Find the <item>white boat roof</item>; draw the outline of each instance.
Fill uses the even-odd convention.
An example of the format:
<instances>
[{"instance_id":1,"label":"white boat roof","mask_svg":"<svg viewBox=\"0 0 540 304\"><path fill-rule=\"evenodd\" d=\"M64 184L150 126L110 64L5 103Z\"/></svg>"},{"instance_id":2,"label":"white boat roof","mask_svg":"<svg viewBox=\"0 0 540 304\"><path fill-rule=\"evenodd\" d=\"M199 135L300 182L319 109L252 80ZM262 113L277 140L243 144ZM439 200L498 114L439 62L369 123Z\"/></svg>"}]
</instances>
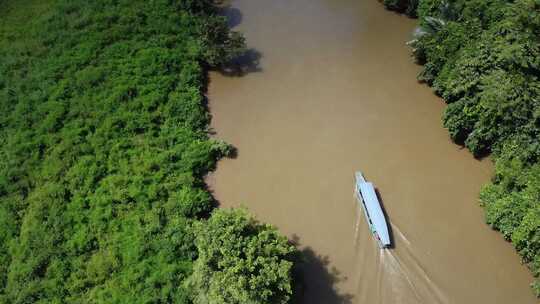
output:
<instances>
[{"instance_id":1,"label":"white boat roof","mask_svg":"<svg viewBox=\"0 0 540 304\"><path fill-rule=\"evenodd\" d=\"M388 246L391 244L387 225L386 220L379 201L372 183L368 182L359 182L358 184L365 206L370 218L373 225L383 245Z\"/></svg>"}]
</instances>

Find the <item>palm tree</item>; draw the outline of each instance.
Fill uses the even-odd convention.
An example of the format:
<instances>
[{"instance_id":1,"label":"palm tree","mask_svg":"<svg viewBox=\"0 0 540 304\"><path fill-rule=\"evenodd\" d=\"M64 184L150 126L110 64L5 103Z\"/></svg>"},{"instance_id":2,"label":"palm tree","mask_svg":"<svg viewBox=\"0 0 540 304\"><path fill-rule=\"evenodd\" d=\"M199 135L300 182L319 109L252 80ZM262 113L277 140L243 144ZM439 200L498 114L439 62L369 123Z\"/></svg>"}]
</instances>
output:
<instances>
[{"instance_id":1,"label":"palm tree","mask_svg":"<svg viewBox=\"0 0 540 304\"><path fill-rule=\"evenodd\" d=\"M447 2L443 2L439 8L439 12L438 17L428 16L424 17L420 25L416 27L413 33L413 39L406 43L413 48L412 52L415 57L418 61L424 61L425 57L424 51L421 45L420 40L425 37L433 36L444 29L449 21L453 21L457 20L458 16L457 11Z\"/></svg>"}]
</instances>

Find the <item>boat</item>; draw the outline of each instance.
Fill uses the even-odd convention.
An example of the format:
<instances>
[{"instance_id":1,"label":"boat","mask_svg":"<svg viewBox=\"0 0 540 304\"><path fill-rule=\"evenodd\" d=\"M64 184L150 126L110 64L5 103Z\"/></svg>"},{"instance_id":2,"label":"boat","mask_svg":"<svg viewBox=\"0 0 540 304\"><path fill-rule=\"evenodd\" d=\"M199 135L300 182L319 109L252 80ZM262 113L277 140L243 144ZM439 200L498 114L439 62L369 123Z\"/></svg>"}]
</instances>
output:
<instances>
[{"instance_id":1,"label":"boat","mask_svg":"<svg viewBox=\"0 0 540 304\"><path fill-rule=\"evenodd\" d=\"M373 235L378 242L380 248L382 249L391 247L391 242L387 222L373 184L371 182L367 182L361 172L356 172L355 175L356 180L355 193L359 202L362 207L367 222Z\"/></svg>"}]
</instances>

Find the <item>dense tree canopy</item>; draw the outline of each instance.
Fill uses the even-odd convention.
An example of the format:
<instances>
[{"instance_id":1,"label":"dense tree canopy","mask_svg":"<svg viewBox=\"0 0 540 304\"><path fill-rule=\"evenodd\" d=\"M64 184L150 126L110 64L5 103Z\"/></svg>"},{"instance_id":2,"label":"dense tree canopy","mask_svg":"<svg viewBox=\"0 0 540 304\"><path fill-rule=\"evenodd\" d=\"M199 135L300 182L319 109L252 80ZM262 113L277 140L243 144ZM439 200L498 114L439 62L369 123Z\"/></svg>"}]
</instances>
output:
<instances>
[{"instance_id":1,"label":"dense tree canopy","mask_svg":"<svg viewBox=\"0 0 540 304\"><path fill-rule=\"evenodd\" d=\"M208 222L198 226L196 242L199 256L194 266L194 272L191 278L190 286L196 295L194 303L201 304L223 304L227 303L246 304L283 304L289 302L292 292L292 287L289 279L291 275L293 256L295 252L294 247L272 227L258 223L248 216L244 211L240 210L219 210L215 212Z\"/></svg>"},{"instance_id":2,"label":"dense tree canopy","mask_svg":"<svg viewBox=\"0 0 540 304\"><path fill-rule=\"evenodd\" d=\"M414 55L424 68L419 78L431 85L437 94L441 95L448 104L443 117L444 124L455 141L463 144L478 157L493 151L496 173L493 183L485 187L481 194L481 201L485 207L487 222L511 240L536 277L540 275L540 65L540 0L476 0L470 1L420 0L417 11L420 21L411 44ZM534 283L535 292L540 295L540 281Z\"/></svg>"},{"instance_id":3,"label":"dense tree canopy","mask_svg":"<svg viewBox=\"0 0 540 304\"><path fill-rule=\"evenodd\" d=\"M217 66L244 51L243 37L228 31L226 20L218 15L211 1L185 0L81 0L15 1L7 0L0 3L0 214L0 303L188 303L197 298L186 285L198 255L208 253L206 243L215 241L206 228L217 234L227 233L234 240L234 233L255 232L253 239L242 235L251 246L250 258L270 264L262 266L260 275L264 287L256 286L262 297L285 299L290 292L289 262L280 260L291 250L273 229L257 224L241 213L213 216L204 226L213 206L211 195L207 192L202 178L229 149L226 144L209 138L207 132L209 116L203 104L204 74L206 66ZM226 264L220 268L233 281L242 279L244 275L230 270L236 265ZM236 291L251 295L251 284L260 284L256 281L237 286ZM225 254L214 257L213 262L220 263L230 258ZM241 230L234 230L236 221L243 222Z\"/></svg>"}]
</instances>

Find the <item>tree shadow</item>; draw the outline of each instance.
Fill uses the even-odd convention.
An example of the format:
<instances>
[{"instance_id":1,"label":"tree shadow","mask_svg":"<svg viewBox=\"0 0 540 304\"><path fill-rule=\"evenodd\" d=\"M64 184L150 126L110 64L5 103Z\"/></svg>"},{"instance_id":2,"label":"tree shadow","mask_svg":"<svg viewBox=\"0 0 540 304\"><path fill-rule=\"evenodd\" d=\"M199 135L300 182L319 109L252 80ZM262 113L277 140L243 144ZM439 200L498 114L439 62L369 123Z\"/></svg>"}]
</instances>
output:
<instances>
[{"instance_id":1,"label":"tree shadow","mask_svg":"<svg viewBox=\"0 0 540 304\"><path fill-rule=\"evenodd\" d=\"M252 48L251 49L247 49L244 53L230 61L230 62L223 65L218 69L218 72L225 76L234 77L240 77L245 75L249 73L260 72L263 70L260 66L260 61L262 57L262 53Z\"/></svg>"},{"instance_id":2,"label":"tree shadow","mask_svg":"<svg viewBox=\"0 0 540 304\"><path fill-rule=\"evenodd\" d=\"M233 28L237 26L241 23L243 19L243 15L239 9L229 6L231 5L221 6L219 13L221 15L227 17L227 21L229 28Z\"/></svg>"},{"instance_id":3,"label":"tree shadow","mask_svg":"<svg viewBox=\"0 0 540 304\"><path fill-rule=\"evenodd\" d=\"M216 70L220 73L226 76L239 77L249 73L258 72L263 71L260 67L260 62L262 55L260 52L253 48L249 48L244 52L235 58L228 63L221 66ZM240 24L243 19L243 14L239 9L231 6L230 3L224 2L219 5L219 14L227 18L227 23L229 28L232 29Z\"/></svg>"},{"instance_id":4,"label":"tree shadow","mask_svg":"<svg viewBox=\"0 0 540 304\"><path fill-rule=\"evenodd\" d=\"M481 161L490 156L492 152L491 148L491 144L485 144L480 148L479 148L475 151L473 151L467 147L466 142L467 139L470 135L470 133L463 131L459 133L458 134L458 135L454 137L449 137L451 141L455 144L459 146L459 150L469 150L469 152L473 154L473 156L476 160Z\"/></svg>"},{"instance_id":5,"label":"tree shadow","mask_svg":"<svg viewBox=\"0 0 540 304\"><path fill-rule=\"evenodd\" d=\"M293 271L294 285L294 294L293 303L300 304L322 303L327 304L347 304L352 303L353 296L350 294L344 294L338 291L335 285L340 282L347 280L347 277L342 276L336 268L329 268L330 261L328 257L317 254L311 247L306 247L300 250L296 259L295 267ZM299 237L294 234L289 242L298 248L300 246Z\"/></svg>"}]
</instances>

